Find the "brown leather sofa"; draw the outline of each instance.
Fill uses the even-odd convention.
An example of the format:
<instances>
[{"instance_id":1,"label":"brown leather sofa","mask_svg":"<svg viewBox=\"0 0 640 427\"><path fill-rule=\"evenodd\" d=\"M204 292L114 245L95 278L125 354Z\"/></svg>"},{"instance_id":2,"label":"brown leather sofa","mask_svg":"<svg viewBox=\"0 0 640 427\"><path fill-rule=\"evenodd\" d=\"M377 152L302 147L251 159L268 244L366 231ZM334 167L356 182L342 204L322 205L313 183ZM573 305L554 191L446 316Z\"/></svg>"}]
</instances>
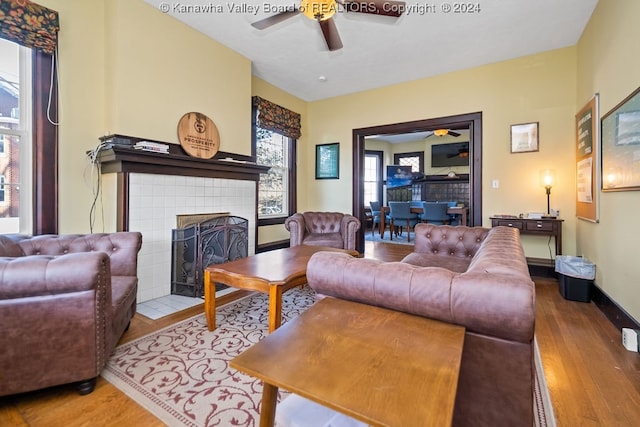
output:
<instances>
[{"instance_id":1,"label":"brown leather sofa","mask_svg":"<svg viewBox=\"0 0 640 427\"><path fill-rule=\"evenodd\" d=\"M355 216L338 212L306 212L294 214L285 221L285 227L290 233L290 247L301 245L323 246L341 249L355 250L356 244L356 232L359 230L361 223Z\"/></svg>"},{"instance_id":2,"label":"brown leather sofa","mask_svg":"<svg viewBox=\"0 0 640 427\"><path fill-rule=\"evenodd\" d=\"M137 277L137 258L143 237L137 232L78 235L46 235L31 237L20 235L0 235L0 349L0 396L19 393L74 382L80 394L87 394L94 390L96 379L136 311Z\"/></svg>"},{"instance_id":3,"label":"brown leather sofa","mask_svg":"<svg viewBox=\"0 0 640 427\"><path fill-rule=\"evenodd\" d=\"M458 426L533 426L534 337L535 321L535 287L530 277L517 228L497 227L491 229L418 224L415 229L415 252L404 258L402 262L384 262L337 253L323 252L313 255L308 265L307 276L309 285L320 294L393 309L464 326L466 331L454 411L453 425Z\"/></svg>"}]
</instances>

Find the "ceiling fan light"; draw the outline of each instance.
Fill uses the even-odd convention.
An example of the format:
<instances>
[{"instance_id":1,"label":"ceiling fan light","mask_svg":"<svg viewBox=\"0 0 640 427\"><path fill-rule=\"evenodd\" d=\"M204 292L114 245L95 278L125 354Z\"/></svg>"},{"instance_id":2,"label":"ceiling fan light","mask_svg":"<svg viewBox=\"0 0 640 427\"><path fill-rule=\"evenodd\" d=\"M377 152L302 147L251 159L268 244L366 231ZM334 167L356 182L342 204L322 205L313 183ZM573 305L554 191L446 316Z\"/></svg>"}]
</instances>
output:
<instances>
[{"instance_id":1,"label":"ceiling fan light","mask_svg":"<svg viewBox=\"0 0 640 427\"><path fill-rule=\"evenodd\" d=\"M337 12L337 5L336 0L302 0L300 6L300 12L310 19L320 21L326 20L332 17Z\"/></svg>"},{"instance_id":2,"label":"ceiling fan light","mask_svg":"<svg viewBox=\"0 0 640 427\"><path fill-rule=\"evenodd\" d=\"M446 129L436 129L434 132L435 135L438 136L444 136L448 134L448 130Z\"/></svg>"}]
</instances>

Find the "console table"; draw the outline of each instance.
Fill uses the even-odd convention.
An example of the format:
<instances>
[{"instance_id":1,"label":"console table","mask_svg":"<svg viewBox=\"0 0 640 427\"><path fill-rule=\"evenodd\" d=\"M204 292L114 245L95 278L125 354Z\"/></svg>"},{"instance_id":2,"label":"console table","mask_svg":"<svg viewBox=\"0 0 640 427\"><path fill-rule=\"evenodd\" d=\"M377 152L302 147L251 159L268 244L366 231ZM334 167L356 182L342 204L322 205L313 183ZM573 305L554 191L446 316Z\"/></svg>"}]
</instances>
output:
<instances>
[{"instance_id":1,"label":"console table","mask_svg":"<svg viewBox=\"0 0 640 427\"><path fill-rule=\"evenodd\" d=\"M556 255L562 255L562 219L550 218L534 219L513 217L490 217L492 223L492 227L501 226L506 226L519 229L521 235L536 235L553 236L555 240L555 251Z\"/></svg>"}]
</instances>

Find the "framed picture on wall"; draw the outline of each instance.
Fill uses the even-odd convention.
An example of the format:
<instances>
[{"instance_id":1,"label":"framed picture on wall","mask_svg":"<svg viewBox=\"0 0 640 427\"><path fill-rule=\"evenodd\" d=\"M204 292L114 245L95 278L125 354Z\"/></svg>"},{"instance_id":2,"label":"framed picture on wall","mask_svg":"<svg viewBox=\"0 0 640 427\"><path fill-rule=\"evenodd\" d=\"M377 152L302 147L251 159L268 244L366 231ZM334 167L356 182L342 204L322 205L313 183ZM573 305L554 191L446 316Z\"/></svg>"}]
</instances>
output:
<instances>
[{"instance_id":1,"label":"framed picture on wall","mask_svg":"<svg viewBox=\"0 0 640 427\"><path fill-rule=\"evenodd\" d=\"M339 143L330 143L328 144L322 144L316 145L316 154L315 177L317 179L339 179Z\"/></svg>"},{"instance_id":2,"label":"framed picture on wall","mask_svg":"<svg viewBox=\"0 0 640 427\"><path fill-rule=\"evenodd\" d=\"M619 104L603 116L601 124L602 148L602 191L619 191L640 190L640 86Z\"/></svg>"},{"instance_id":3,"label":"framed picture on wall","mask_svg":"<svg viewBox=\"0 0 640 427\"><path fill-rule=\"evenodd\" d=\"M535 152L539 151L538 122L533 122L531 123L517 124L511 125L510 140L510 145L511 153Z\"/></svg>"}]
</instances>

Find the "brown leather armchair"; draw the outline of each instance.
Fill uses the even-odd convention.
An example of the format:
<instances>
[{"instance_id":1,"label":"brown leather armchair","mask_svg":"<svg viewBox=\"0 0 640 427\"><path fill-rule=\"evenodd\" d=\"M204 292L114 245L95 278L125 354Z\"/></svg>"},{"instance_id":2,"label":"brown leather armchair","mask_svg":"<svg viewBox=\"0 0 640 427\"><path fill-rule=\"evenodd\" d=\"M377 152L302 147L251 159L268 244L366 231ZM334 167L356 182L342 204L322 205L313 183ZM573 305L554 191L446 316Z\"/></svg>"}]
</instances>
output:
<instances>
[{"instance_id":1,"label":"brown leather armchair","mask_svg":"<svg viewBox=\"0 0 640 427\"><path fill-rule=\"evenodd\" d=\"M294 214L285 221L285 227L290 233L290 247L301 245L322 246L344 249L355 250L356 244L356 233L359 229L361 225L360 221L353 215L336 212L306 212Z\"/></svg>"},{"instance_id":2,"label":"brown leather armchair","mask_svg":"<svg viewBox=\"0 0 640 427\"><path fill-rule=\"evenodd\" d=\"M142 242L142 234L135 232L121 232L80 235L45 235L32 237L21 235L0 235L0 349L0 396L25 392L62 384L75 383L80 394L87 394L93 391L96 379L136 311L137 277L137 258Z\"/></svg>"}]
</instances>

